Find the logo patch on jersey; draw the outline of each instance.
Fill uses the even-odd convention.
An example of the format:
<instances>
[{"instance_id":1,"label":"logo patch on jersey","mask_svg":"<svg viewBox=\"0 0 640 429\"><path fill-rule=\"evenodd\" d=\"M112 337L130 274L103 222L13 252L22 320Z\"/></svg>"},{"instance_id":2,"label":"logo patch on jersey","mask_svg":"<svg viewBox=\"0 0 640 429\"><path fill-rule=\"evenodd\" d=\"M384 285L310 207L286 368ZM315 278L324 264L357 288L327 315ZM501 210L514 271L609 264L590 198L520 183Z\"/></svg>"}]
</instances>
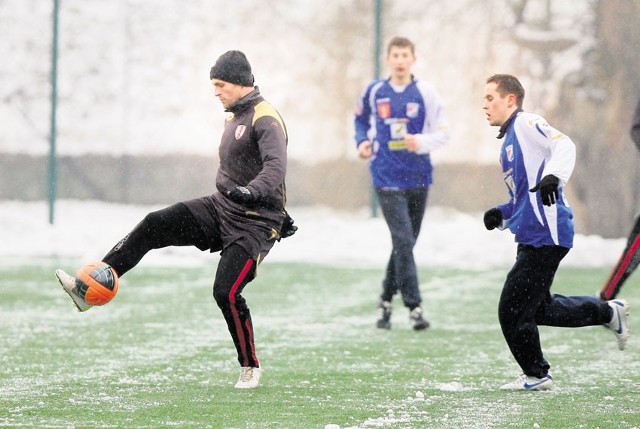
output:
<instances>
[{"instance_id":1,"label":"logo patch on jersey","mask_svg":"<svg viewBox=\"0 0 640 429\"><path fill-rule=\"evenodd\" d=\"M406 116L410 118L415 118L419 115L420 105L417 103L413 102L409 102L406 106Z\"/></svg>"},{"instance_id":2,"label":"logo patch on jersey","mask_svg":"<svg viewBox=\"0 0 640 429\"><path fill-rule=\"evenodd\" d=\"M391 109L390 100L389 98L386 98L382 99L376 100L377 111L379 119L386 119L391 117Z\"/></svg>"},{"instance_id":3,"label":"logo patch on jersey","mask_svg":"<svg viewBox=\"0 0 640 429\"><path fill-rule=\"evenodd\" d=\"M508 145L505 149L506 155L509 162L513 161L514 158L513 147L512 145Z\"/></svg>"},{"instance_id":4,"label":"logo patch on jersey","mask_svg":"<svg viewBox=\"0 0 640 429\"><path fill-rule=\"evenodd\" d=\"M246 126L244 125L238 125L235 131L235 136L236 140L239 140L243 135L246 129Z\"/></svg>"},{"instance_id":5,"label":"logo patch on jersey","mask_svg":"<svg viewBox=\"0 0 640 429\"><path fill-rule=\"evenodd\" d=\"M393 140L388 142L388 146L389 150L393 151L406 150L407 148L407 144L405 140Z\"/></svg>"},{"instance_id":6,"label":"logo patch on jersey","mask_svg":"<svg viewBox=\"0 0 640 429\"><path fill-rule=\"evenodd\" d=\"M399 121L394 121L389 124L390 129L390 133L391 139L397 140L398 139L403 139L407 133L407 125L404 121L398 120Z\"/></svg>"}]
</instances>

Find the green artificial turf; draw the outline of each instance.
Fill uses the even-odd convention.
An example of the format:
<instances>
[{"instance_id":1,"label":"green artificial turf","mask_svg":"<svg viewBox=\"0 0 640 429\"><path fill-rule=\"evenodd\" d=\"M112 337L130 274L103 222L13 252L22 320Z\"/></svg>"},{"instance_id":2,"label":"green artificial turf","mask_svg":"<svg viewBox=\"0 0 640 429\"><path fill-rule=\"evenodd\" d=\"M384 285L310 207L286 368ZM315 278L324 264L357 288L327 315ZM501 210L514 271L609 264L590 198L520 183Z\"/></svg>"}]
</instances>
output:
<instances>
[{"instance_id":1,"label":"green artificial turf","mask_svg":"<svg viewBox=\"0 0 640 429\"><path fill-rule=\"evenodd\" d=\"M343 428L640 428L640 341L633 335L638 329L634 309L640 301L640 281L633 276L622 293L631 305L631 339L624 353L617 350L614 334L602 327L571 329L540 327L545 357L550 361L557 386L552 392L503 392L498 386L515 378L519 371L504 342L497 321L497 300L508 268L478 271L422 267L420 274L425 310L433 327L421 333L410 330L407 311L396 298L391 331L375 329L375 317L382 270L263 262L258 277L243 293L252 310L257 350L263 369L262 385L253 391L232 388L240 372L231 340L211 292L215 266L159 267L143 264L121 279L120 292L111 304L78 314L52 274L58 264L73 271L74 261L32 260L17 264L5 261L0 266L0 426L47 428L321 428L334 424ZM567 295L595 293L609 272L603 269L560 269L553 291Z\"/></svg>"}]
</instances>

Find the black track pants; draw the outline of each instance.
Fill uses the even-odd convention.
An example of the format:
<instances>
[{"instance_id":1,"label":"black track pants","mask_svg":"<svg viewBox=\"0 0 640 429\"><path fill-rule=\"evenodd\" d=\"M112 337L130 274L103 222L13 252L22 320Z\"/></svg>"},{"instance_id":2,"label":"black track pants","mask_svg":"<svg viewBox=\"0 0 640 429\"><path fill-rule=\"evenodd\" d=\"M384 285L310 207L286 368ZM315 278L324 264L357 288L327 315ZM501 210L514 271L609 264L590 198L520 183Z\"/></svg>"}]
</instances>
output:
<instances>
[{"instance_id":1,"label":"black track pants","mask_svg":"<svg viewBox=\"0 0 640 429\"><path fill-rule=\"evenodd\" d=\"M543 325L561 327L579 327L606 324L611 320L611 310L607 303L593 296L579 296L567 297L549 293L557 269L561 261L568 252L568 248L557 246L544 246L538 248L520 243L515 264L507 276L500 298L498 315L501 328L506 341L513 355L525 374L541 378L547 374L550 366L543 356L540 340L538 326Z\"/></svg>"},{"instance_id":2,"label":"black track pants","mask_svg":"<svg viewBox=\"0 0 640 429\"><path fill-rule=\"evenodd\" d=\"M137 265L148 251L171 246L195 246L202 250L209 249L209 244L199 224L186 206L180 202L169 207L150 213L126 236L107 253L102 260L113 268L120 277Z\"/></svg>"},{"instance_id":3,"label":"black track pants","mask_svg":"<svg viewBox=\"0 0 640 429\"><path fill-rule=\"evenodd\" d=\"M419 235L426 207L428 194L428 188L416 188L418 189L394 190L377 189L377 194L381 209L391 234L392 244L392 249L382 286L381 300L391 302L395 294L400 290L405 306L411 310L421 305L422 299L419 287L417 269L413 251Z\"/></svg>"},{"instance_id":4,"label":"black track pants","mask_svg":"<svg viewBox=\"0 0 640 429\"><path fill-rule=\"evenodd\" d=\"M221 253L221 258L217 269L213 292L214 297L223 314L237 351L239 364L243 367L260 367L255 351L253 327L249 308L241 294L245 286L255 277L256 269L256 262L240 245L232 244Z\"/></svg>"},{"instance_id":5,"label":"black track pants","mask_svg":"<svg viewBox=\"0 0 640 429\"><path fill-rule=\"evenodd\" d=\"M222 243L208 241L200 226L188 208L181 203L150 213L124 238L106 254L102 260L112 266L120 277L138 264L145 254L151 250L171 246L195 246L202 250L206 250L212 247L218 248ZM213 290L214 297L223 314L238 354L238 360L241 366L259 367L259 362L255 354L253 327L249 309L241 293L245 286L255 277L256 263L240 245L232 244L222 251L216 274Z\"/></svg>"}]
</instances>

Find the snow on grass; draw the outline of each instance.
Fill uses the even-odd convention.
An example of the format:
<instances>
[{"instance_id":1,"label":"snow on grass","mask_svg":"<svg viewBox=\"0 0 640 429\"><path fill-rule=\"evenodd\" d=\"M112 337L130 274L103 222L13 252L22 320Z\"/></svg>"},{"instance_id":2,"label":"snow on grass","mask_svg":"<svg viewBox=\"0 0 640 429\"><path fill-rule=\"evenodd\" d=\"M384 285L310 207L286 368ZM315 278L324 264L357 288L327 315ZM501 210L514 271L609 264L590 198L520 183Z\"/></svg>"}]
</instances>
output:
<instances>
[{"instance_id":1,"label":"snow on grass","mask_svg":"<svg viewBox=\"0 0 640 429\"><path fill-rule=\"evenodd\" d=\"M541 338L559 386L556 392L535 397L495 395L496 386L516 375L518 370L501 337L494 306L515 250L511 234L485 231L480 218L437 207L429 208L416 254L428 275L421 279L427 313L434 326L424 336L414 335L408 324L405 309L398 303L391 333L373 330L376 292L389 249L388 232L383 220L364 213L343 213L323 208L292 208L300 233L276 245L268 260L283 262L308 262L343 267L339 279L333 271L296 272L295 264L273 276L278 267L265 268L245 294L252 308L260 357L265 365L265 391L282 389L290 403L303 401L311 407L335 406L336 398L329 395L335 374L383 374L365 397L357 397L358 387L367 381L355 380L354 395L342 392L346 408L367 405L367 417L342 429L431 427L490 428L523 427L519 417L541 401L546 410L556 400L571 404L570 398L597 397L603 389L608 392L593 411L606 423L607 413L619 415L619 393L633 394L640 367L635 343L624 353L618 353L612 333L599 327L571 331L542 327ZM233 385L235 374L234 350L210 291L217 256L184 247L151 252L142 264L148 267L186 266L186 271L135 270L123 279L121 292L109 308L98 308L79 316L54 283L50 289L40 287L41 282L55 282L51 273L36 273L16 283L3 281L2 288L31 290L29 306L20 301L2 309L0 320L6 334L0 356L6 375L0 394L0 401L13 404L7 417L0 417L0 427L29 419L63 396L68 404L134 413L163 406L163 389L174 384L195 386L207 394ZM123 206L94 202L60 201L55 226L47 225L45 203L0 202L0 218L6 237L0 244L0 261L6 267L42 260L93 260L101 256L152 208ZM624 241L578 236L575 252L591 256L574 260L577 265L590 267L612 264ZM70 368L51 368L50 359L63 359L71 348L79 372L69 383ZM103 327L103 343L78 344L79 331ZM415 381L399 387L393 374L406 370L403 365L415 365ZM165 426L187 427L189 420L165 419ZM39 421L41 427L64 424L54 416ZM96 427L112 427L99 418L83 421ZM445 267L482 268L475 275ZM602 381L596 384L580 374L590 374ZM400 394L400 399L392 399L389 384ZM102 389L92 385L94 380L105 380ZM23 362L12 358L18 352L27 357ZM378 356L377 347L386 352L385 358ZM617 377L610 377L612 366L616 368ZM324 426L336 425L327 417ZM420 353L417 361L409 353Z\"/></svg>"}]
</instances>

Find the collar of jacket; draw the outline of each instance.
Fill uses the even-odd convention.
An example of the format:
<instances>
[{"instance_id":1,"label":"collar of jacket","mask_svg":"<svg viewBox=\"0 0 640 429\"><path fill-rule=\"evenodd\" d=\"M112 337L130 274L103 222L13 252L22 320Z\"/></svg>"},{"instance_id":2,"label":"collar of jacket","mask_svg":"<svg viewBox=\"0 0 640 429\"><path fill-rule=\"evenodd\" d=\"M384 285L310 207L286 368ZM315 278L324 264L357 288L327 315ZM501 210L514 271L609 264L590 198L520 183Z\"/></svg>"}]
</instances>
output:
<instances>
[{"instance_id":1,"label":"collar of jacket","mask_svg":"<svg viewBox=\"0 0 640 429\"><path fill-rule=\"evenodd\" d=\"M498 136L496 138L498 139L502 139L506 133L506 132L511 125L518 113L522 112L523 110L522 108L518 108L518 109L514 111L507 121L500 127Z\"/></svg>"},{"instance_id":2,"label":"collar of jacket","mask_svg":"<svg viewBox=\"0 0 640 429\"><path fill-rule=\"evenodd\" d=\"M413 83L417 81L417 80L413 74L411 74L411 77L410 82L403 86L408 86ZM394 85L391 81L391 76L389 76L385 79L390 85Z\"/></svg>"},{"instance_id":3,"label":"collar of jacket","mask_svg":"<svg viewBox=\"0 0 640 429\"><path fill-rule=\"evenodd\" d=\"M224 111L230 112L236 114L245 110L252 105L256 99L260 97L259 87L255 86L253 91L248 94L244 97L239 100L233 105Z\"/></svg>"}]
</instances>

